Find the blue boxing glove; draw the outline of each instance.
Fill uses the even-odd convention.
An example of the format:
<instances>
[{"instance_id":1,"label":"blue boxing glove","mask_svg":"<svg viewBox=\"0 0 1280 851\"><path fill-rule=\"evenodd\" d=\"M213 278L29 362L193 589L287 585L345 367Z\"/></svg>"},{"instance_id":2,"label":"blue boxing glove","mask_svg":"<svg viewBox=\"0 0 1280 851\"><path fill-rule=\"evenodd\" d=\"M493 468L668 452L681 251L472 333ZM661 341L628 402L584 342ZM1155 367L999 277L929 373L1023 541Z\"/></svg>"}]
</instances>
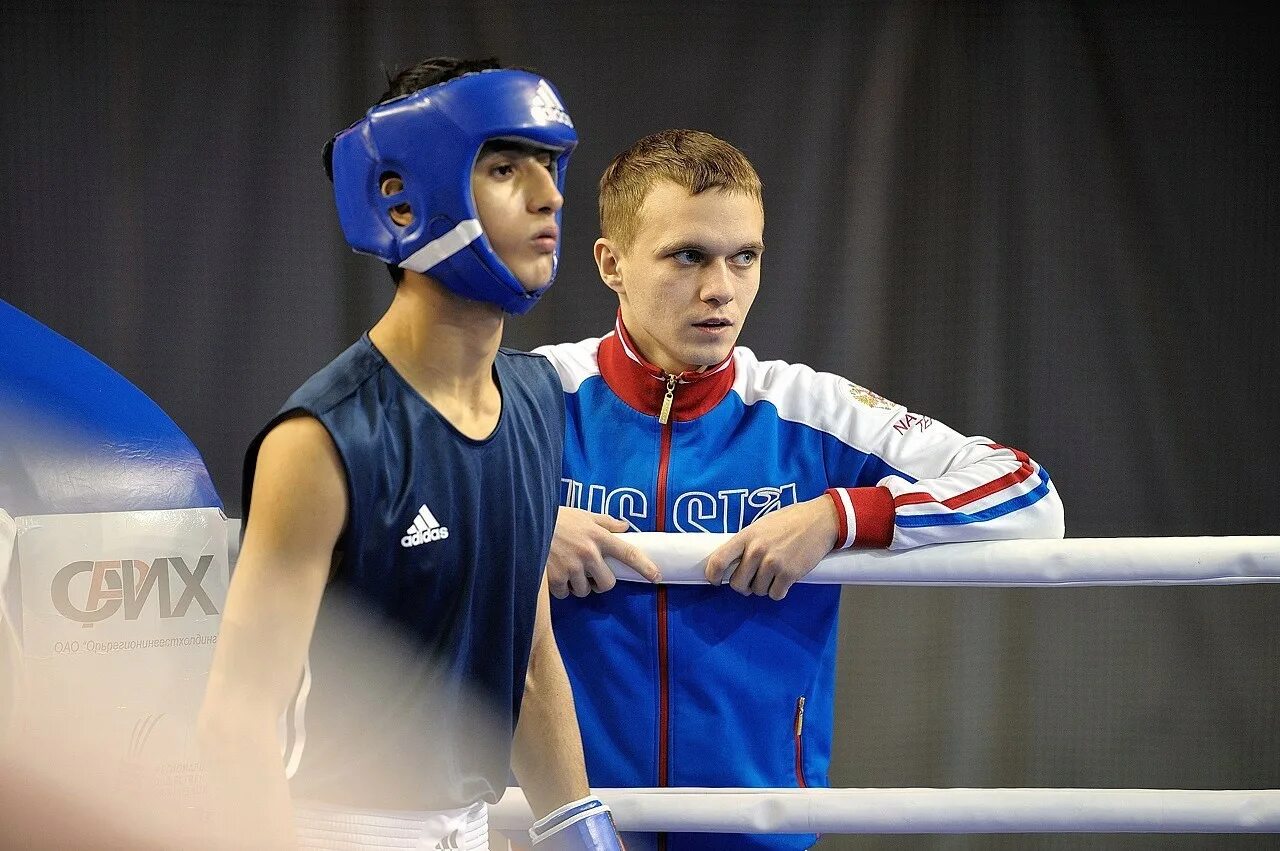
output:
<instances>
[{"instance_id":1,"label":"blue boxing glove","mask_svg":"<svg viewBox=\"0 0 1280 851\"><path fill-rule=\"evenodd\" d=\"M547 851L625 851L608 807L596 797L590 796L561 807L534 823L529 833L533 845Z\"/></svg>"}]
</instances>

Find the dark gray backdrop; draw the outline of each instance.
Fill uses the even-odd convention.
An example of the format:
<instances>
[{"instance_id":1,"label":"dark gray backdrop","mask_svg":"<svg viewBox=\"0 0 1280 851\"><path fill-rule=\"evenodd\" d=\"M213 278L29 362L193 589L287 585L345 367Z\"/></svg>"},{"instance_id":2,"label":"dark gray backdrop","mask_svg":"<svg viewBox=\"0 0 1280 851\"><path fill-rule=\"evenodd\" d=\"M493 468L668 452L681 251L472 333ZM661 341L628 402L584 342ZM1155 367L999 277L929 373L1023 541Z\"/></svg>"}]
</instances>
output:
<instances>
[{"instance_id":1,"label":"dark gray backdrop","mask_svg":"<svg viewBox=\"0 0 1280 851\"><path fill-rule=\"evenodd\" d=\"M395 67L431 54L491 55L539 70L558 84L584 138L569 175L563 274L541 308L509 326L508 343L525 347L607 331L615 302L593 273L594 183L610 156L642 134L675 125L708 129L745 149L766 182L765 282L742 341L760 353L838 372L957 427L1027 449L1051 471L1066 503L1069 535L1277 534L1277 491L1277 167L1276 28L1258 12L1204 5L833 3L323 3L223 2L3 4L0 14L0 222L0 295L117 367L169 412L201 448L232 516L238 515L242 447L287 394L378 317L391 293L382 267L345 250L319 163L320 145L383 91L379 64ZM849 589L845 602L836 785L1280 788L1277 588L1022 590ZM822 847L1025 847L1029 838L829 838ZM1263 839L1125 839L1129 847L1261 847ZM1037 839L1039 847L1115 846L1117 837Z\"/></svg>"}]
</instances>

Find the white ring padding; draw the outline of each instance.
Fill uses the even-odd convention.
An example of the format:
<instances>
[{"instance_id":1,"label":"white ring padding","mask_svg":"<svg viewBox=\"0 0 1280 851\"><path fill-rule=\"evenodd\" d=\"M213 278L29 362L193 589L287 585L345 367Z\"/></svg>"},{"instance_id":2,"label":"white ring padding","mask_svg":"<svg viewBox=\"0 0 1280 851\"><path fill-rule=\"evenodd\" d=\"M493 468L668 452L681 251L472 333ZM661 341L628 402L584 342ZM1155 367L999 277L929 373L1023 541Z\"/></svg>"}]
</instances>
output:
<instances>
[{"instance_id":1,"label":"white ring padding","mask_svg":"<svg viewBox=\"0 0 1280 851\"><path fill-rule=\"evenodd\" d=\"M801 582L823 584L1024 587L1112 585L1218 585L1280 582L1280 536L1116 538L999 541L943 544L900 551L878 550L842 550L828 555ZM623 533L624 539L640 548L658 564L665 583L689 584L703 583L707 557L731 535L711 533ZM607 560L619 580L648 581L611 557Z\"/></svg>"},{"instance_id":2,"label":"white ring padding","mask_svg":"<svg viewBox=\"0 0 1280 851\"><path fill-rule=\"evenodd\" d=\"M592 790L611 808L619 831L663 831L744 833L925 834L1032 833L1280 833L1280 790L1237 791L1133 789L794 789L641 788ZM532 814L520 788L511 788L488 812L491 829L520 832L532 823Z\"/></svg>"}]
</instances>

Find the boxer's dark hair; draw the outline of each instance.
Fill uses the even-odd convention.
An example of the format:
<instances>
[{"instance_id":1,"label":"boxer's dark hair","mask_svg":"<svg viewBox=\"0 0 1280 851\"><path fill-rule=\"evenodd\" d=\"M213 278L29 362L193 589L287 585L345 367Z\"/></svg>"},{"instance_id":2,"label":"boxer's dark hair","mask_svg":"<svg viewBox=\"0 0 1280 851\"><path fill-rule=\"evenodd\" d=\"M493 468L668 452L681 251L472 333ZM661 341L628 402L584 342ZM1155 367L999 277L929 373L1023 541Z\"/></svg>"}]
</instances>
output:
<instances>
[{"instance_id":1,"label":"boxer's dark hair","mask_svg":"<svg viewBox=\"0 0 1280 851\"><path fill-rule=\"evenodd\" d=\"M480 59L459 59L451 57L433 57L421 61L397 72L394 76L384 70L388 89L374 102L376 106L423 89L470 73L501 68L499 60L495 57ZM323 163L327 177L332 181L332 140L323 149Z\"/></svg>"},{"instance_id":2,"label":"boxer's dark hair","mask_svg":"<svg viewBox=\"0 0 1280 851\"><path fill-rule=\"evenodd\" d=\"M421 61L397 72L394 76L386 72L387 90L376 103L381 104L397 98L469 73L502 68L497 56L479 59L459 59L451 57L433 57Z\"/></svg>"},{"instance_id":3,"label":"boxer's dark hair","mask_svg":"<svg viewBox=\"0 0 1280 851\"><path fill-rule=\"evenodd\" d=\"M387 85L387 89L374 104L376 106L434 85L471 73L503 68L497 57L474 59L460 59L452 57L432 57L420 61L397 72L393 75L384 70ZM332 167L333 140L329 140L323 149L322 158L326 174L332 183L333 178ZM403 279L403 269L393 264L386 264L392 280L397 284Z\"/></svg>"}]
</instances>

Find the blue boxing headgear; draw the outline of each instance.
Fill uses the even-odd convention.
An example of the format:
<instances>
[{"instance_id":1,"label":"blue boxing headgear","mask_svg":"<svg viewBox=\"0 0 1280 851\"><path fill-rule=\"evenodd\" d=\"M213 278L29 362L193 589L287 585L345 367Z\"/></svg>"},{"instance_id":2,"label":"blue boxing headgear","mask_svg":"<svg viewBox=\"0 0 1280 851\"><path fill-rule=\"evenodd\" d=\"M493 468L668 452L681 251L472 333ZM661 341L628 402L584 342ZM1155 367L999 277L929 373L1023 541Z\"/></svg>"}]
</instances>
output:
<instances>
[{"instance_id":1,"label":"blue boxing headgear","mask_svg":"<svg viewBox=\"0 0 1280 851\"><path fill-rule=\"evenodd\" d=\"M578 137L557 93L547 80L526 71L498 68L464 75L372 107L365 117L337 135L332 143L332 176L339 217L345 237L354 250L380 258L387 263L430 275L462 297L493 303L512 314L528 312L552 282L530 293L498 257L482 230L471 187L472 171L482 145L494 139L515 140L551 150L556 156L556 185L563 194L565 172ZM384 197L380 187L381 177L391 171L403 178L404 191ZM391 209L407 202L413 213L413 221L403 228L391 220ZM558 264L560 247L557 243L551 279Z\"/></svg>"}]
</instances>

